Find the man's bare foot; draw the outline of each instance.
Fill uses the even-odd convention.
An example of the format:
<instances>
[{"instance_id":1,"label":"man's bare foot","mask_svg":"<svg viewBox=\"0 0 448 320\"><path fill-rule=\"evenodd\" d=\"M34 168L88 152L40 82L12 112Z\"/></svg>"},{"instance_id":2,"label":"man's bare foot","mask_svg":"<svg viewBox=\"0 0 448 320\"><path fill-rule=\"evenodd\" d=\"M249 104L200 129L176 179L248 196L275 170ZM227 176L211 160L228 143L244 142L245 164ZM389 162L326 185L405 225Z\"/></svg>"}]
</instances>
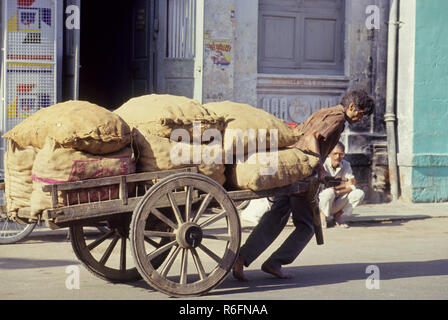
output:
<instances>
[{"instance_id":1,"label":"man's bare foot","mask_svg":"<svg viewBox=\"0 0 448 320\"><path fill-rule=\"evenodd\" d=\"M240 281L248 281L248 280L244 275L243 269L244 267L244 257L240 255L235 262L234 267L233 265L232 271L234 278L235 278Z\"/></svg>"},{"instance_id":2,"label":"man's bare foot","mask_svg":"<svg viewBox=\"0 0 448 320\"><path fill-rule=\"evenodd\" d=\"M337 226L343 228L349 228L348 224L345 221L342 215L343 215L343 211L341 210L334 215L334 219L336 223Z\"/></svg>"},{"instance_id":3,"label":"man's bare foot","mask_svg":"<svg viewBox=\"0 0 448 320\"><path fill-rule=\"evenodd\" d=\"M266 262L262 265L261 269L265 272L273 275L281 279L288 279L293 278L293 275L288 273L283 273L281 269L282 268L277 268L273 266Z\"/></svg>"}]
</instances>

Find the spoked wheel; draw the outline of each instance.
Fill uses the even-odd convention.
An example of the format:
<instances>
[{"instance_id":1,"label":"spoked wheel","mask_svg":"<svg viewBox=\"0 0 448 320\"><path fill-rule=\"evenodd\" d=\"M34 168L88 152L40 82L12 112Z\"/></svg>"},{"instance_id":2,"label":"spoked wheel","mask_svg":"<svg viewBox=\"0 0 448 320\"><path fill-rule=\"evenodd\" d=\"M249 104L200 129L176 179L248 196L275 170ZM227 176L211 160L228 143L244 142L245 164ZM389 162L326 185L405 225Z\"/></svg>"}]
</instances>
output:
<instances>
[{"instance_id":1,"label":"spoked wheel","mask_svg":"<svg viewBox=\"0 0 448 320\"><path fill-rule=\"evenodd\" d=\"M16 222L9 219L6 214L0 213L0 244L10 244L18 242L22 240L28 236L32 232L36 225L36 223L26 224L20 224Z\"/></svg>"},{"instance_id":2,"label":"spoked wheel","mask_svg":"<svg viewBox=\"0 0 448 320\"><path fill-rule=\"evenodd\" d=\"M77 257L88 270L98 277L113 282L130 282L142 279L133 262L130 251L130 247L128 244L130 214L124 214L120 217L106 221L108 227L104 228L105 232L99 232L97 228L105 225L105 221L98 224L78 225L70 226L70 237L73 249Z\"/></svg>"},{"instance_id":3,"label":"spoked wheel","mask_svg":"<svg viewBox=\"0 0 448 320\"><path fill-rule=\"evenodd\" d=\"M241 238L241 232L239 219L235 206L226 191L221 186L211 179L203 175L194 173L180 173L167 177L151 187L136 207L133 214L131 224L131 242L133 254L137 268L144 279L150 286L168 295L180 297L201 295L209 291L223 281L235 262L239 249ZM149 247L145 239L159 240L164 239L168 240L166 244L159 248ZM205 213L212 206L220 206L221 212L211 215ZM153 262L168 253L167 257L159 267ZM158 231L160 223L173 230L166 232ZM162 202L168 202L170 207L157 209ZM151 223L158 220L159 224Z\"/></svg>"},{"instance_id":4,"label":"spoked wheel","mask_svg":"<svg viewBox=\"0 0 448 320\"><path fill-rule=\"evenodd\" d=\"M250 200L244 200L240 201L234 201L235 206L238 212L242 211L248 207L250 203ZM220 213L221 209L216 207L212 207L211 210L212 213Z\"/></svg>"}]
</instances>

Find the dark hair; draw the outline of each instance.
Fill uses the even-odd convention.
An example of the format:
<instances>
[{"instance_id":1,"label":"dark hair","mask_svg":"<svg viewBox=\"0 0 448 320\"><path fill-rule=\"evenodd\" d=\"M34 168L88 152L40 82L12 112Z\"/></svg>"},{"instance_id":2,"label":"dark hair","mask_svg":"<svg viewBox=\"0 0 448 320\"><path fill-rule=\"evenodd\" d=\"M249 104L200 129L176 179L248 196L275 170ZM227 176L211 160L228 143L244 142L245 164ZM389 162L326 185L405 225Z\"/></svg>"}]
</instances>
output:
<instances>
[{"instance_id":1,"label":"dark hair","mask_svg":"<svg viewBox=\"0 0 448 320\"><path fill-rule=\"evenodd\" d=\"M341 105L343 105L345 109L346 108L353 102L355 105L356 109L363 110L364 114L368 116L372 114L375 107L375 103L372 97L369 96L366 91L362 90L350 90L352 91L348 91L341 101Z\"/></svg>"},{"instance_id":2,"label":"dark hair","mask_svg":"<svg viewBox=\"0 0 448 320\"><path fill-rule=\"evenodd\" d=\"M333 149L338 148L342 149L345 153L345 146L342 142L338 141L336 145Z\"/></svg>"}]
</instances>

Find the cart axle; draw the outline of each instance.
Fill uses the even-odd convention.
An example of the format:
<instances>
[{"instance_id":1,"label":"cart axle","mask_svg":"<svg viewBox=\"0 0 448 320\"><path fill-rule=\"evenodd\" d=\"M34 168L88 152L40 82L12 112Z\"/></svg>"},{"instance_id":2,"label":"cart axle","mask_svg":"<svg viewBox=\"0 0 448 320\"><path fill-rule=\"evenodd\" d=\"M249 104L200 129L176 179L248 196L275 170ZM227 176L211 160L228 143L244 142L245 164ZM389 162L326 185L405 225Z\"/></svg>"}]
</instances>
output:
<instances>
[{"instance_id":1,"label":"cart axle","mask_svg":"<svg viewBox=\"0 0 448 320\"><path fill-rule=\"evenodd\" d=\"M201 227L195 223L191 222L188 222L181 225L177 233L176 239L181 247L186 249L198 247L201 243L203 237L203 233Z\"/></svg>"}]
</instances>

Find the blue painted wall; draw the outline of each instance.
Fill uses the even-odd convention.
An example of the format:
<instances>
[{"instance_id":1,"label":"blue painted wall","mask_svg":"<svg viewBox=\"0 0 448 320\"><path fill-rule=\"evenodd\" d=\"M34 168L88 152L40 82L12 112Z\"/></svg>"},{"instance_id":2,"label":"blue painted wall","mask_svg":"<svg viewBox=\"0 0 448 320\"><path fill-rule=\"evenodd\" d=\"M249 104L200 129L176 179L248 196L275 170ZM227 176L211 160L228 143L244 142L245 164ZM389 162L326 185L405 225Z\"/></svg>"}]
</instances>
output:
<instances>
[{"instance_id":1,"label":"blue painted wall","mask_svg":"<svg viewBox=\"0 0 448 320\"><path fill-rule=\"evenodd\" d=\"M448 201L448 20L447 16L448 10L448 0L417 0L416 5L415 71L414 96L414 131L413 144L414 158L412 179L413 189L413 202L429 202Z\"/></svg>"}]
</instances>

